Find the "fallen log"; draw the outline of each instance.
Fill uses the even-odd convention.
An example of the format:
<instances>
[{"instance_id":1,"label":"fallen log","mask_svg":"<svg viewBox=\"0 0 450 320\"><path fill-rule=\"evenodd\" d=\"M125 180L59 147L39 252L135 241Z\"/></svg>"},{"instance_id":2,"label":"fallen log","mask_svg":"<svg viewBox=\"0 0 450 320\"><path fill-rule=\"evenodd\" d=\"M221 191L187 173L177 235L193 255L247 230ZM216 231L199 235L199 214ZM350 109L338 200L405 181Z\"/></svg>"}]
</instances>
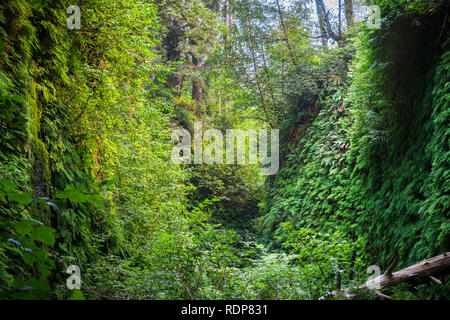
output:
<instances>
[{"instance_id":1,"label":"fallen log","mask_svg":"<svg viewBox=\"0 0 450 320\"><path fill-rule=\"evenodd\" d=\"M392 272L398 261L398 256L394 261L387 269L385 273L373 279L368 280L367 282L359 286L342 290L340 290L338 284L338 290L332 292L327 296L343 296L351 299L358 295L353 292L371 290L375 295L389 300L388 296L378 291L382 289L394 286L400 283L404 283L413 282L417 280L422 281L430 281L437 284L443 284L436 276L443 275L450 273L450 252L448 252L423 261L403 269L396 272ZM320 298L325 300L325 297Z\"/></svg>"}]
</instances>

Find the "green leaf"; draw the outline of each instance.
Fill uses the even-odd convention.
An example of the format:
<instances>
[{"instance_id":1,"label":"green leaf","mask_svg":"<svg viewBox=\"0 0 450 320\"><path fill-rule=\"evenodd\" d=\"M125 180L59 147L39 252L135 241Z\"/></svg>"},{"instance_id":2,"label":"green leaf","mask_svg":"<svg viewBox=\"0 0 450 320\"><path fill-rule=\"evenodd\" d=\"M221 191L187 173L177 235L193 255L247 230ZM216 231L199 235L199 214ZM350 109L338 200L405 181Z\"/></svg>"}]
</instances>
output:
<instances>
[{"instance_id":1,"label":"green leaf","mask_svg":"<svg viewBox=\"0 0 450 320\"><path fill-rule=\"evenodd\" d=\"M16 202L22 205L26 205L32 202L32 198L28 194L18 191L15 190L8 194L8 196L9 200L15 202Z\"/></svg>"},{"instance_id":2,"label":"green leaf","mask_svg":"<svg viewBox=\"0 0 450 320\"><path fill-rule=\"evenodd\" d=\"M77 289L75 289L71 298L69 299L72 300L86 300L86 299L82 293L81 290Z\"/></svg>"},{"instance_id":3,"label":"green leaf","mask_svg":"<svg viewBox=\"0 0 450 320\"><path fill-rule=\"evenodd\" d=\"M14 226L15 230L22 236L24 236L33 230L33 228L30 224L30 223L23 221L21 221L14 224Z\"/></svg>"},{"instance_id":4,"label":"green leaf","mask_svg":"<svg viewBox=\"0 0 450 320\"><path fill-rule=\"evenodd\" d=\"M17 185L12 182L8 180L1 180L0 183L0 187L3 191L8 192L12 191L17 189Z\"/></svg>"},{"instance_id":5,"label":"green leaf","mask_svg":"<svg viewBox=\"0 0 450 320\"><path fill-rule=\"evenodd\" d=\"M33 264L36 260L36 256L33 254L27 251L26 250L23 254L23 258L26 263L30 265L34 265Z\"/></svg>"},{"instance_id":6,"label":"green leaf","mask_svg":"<svg viewBox=\"0 0 450 320\"><path fill-rule=\"evenodd\" d=\"M37 268L40 274L44 276L45 277L49 276L51 273L49 269L45 264L41 263L37 263Z\"/></svg>"},{"instance_id":7,"label":"green leaf","mask_svg":"<svg viewBox=\"0 0 450 320\"><path fill-rule=\"evenodd\" d=\"M82 193L78 192L71 192L69 195L69 200L73 202L80 202L78 203L86 202L86 198Z\"/></svg>"},{"instance_id":8,"label":"green leaf","mask_svg":"<svg viewBox=\"0 0 450 320\"><path fill-rule=\"evenodd\" d=\"M40 226L36 228L35 228L31 234L30 237L33 241L34 240L40 241L48 245L53 246L55 242L55 238L54 234L56 230L52 228L45 226Z\"/></svg>"}]
</instances>

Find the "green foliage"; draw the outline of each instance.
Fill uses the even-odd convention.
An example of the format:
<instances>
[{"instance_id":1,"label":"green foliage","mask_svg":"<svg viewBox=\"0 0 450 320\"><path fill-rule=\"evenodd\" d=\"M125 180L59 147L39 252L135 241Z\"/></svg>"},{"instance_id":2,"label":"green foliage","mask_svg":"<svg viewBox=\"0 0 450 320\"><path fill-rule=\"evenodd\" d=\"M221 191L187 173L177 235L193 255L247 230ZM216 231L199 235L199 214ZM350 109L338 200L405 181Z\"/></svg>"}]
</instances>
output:
<instances>
[{"instance_id":1,"label":"green foliage","mask_svg":"<svg viewBox=\"0 0 450 320\"><path fill-rule=\"evenodd\" d=\"M55 261L51 258L49 249L55 245L55 229L45 226L41 222L31 218L26 210L33 205L37 206L53 204L46 199L34 199L26 193L20 190L17 185L9 180L0 180L0 202L1 206L0 227L0 255L2 259L0 265L0 271L2 282L0 298L47 299L50 294L50 287L47 280L55 266Z\"/></svg>"},{"instance_id":2,"label":"green foliage","mask_svg":"<svg viewBox=\"0 0 450 320\"><path fill-rule=\"evenodd\" d=\"M54 246L53 263L56 267L52 277L52 289L55 282L65 283L63 272L69 263L82 266L97 261L101 254L133 255L137 246L152 242L152 235L170 225L183 224L178 215L183 207L185 188L181 183L185 178L185 172L170 163L170 137L169 124L171 109L168 90L161 86L171 68L162 65L155 48L159 41L160 29L156 7L152 2L142 1L128 2L92 1L81 3L83 19L82 30L68 30L66 26L66 8L71 4L67 1L23 1L17 0L0 5L0 43L4 47L0 59L0 101L2 108L0 119L0 179L5 179L6 205L1 207L2 224L17 218L14 206L19 206L22 214L45 224L32 230L19 220L15 230L22 238L10 237L18 243L30 245L34 242ZM22 269L20 259L9 260L11 254L2 248L0 268L5 290L13 285L12 271ZM43 267L51 262L46 261L34 266L47 275L49 271ZM58 297L70 297L60 286L55 293ZM27 253L28 262L36 264L40 260ZM14 243L2 238L2 244L10 246ZM20 184L22 190L8 190ZM38 204L29 204L33 197Z\"/></svg>"},{"instance_id":3,"label":"green foliage","mask_svg":"<svg viewBox=\"0 0 450 320\"><path fill-rule=\"evenodd\" d=\"M212 222L220 223L227 227L244 232L255 232L254 227L254 220L259 214L258 203L262 193L262 180L257 171L259 170L256 166L222 165L202 165L192 170L191 183L197 187L191 193L191 203L200 202L210 197L216 200L213 205L207 208L211 213Z\"/></svg>"},{"instance_id":4,"label":"green foliage","mask_svg":"<svg viewBox=\"0 0 450 320\"><path fill-rule=\"evenodd\" d=\"M369 261L386 268L398 253L401 259L400 266L406 266L449 250L448 215L449 202L448 193L449 151L448 146L448 82L449 76L448 33L441 28L445 20L445 2L405 1L373 1L382 7L383 30L370 30L363 26L355 42L356 57L350 67L351 80L326 84L317 102L319 111L312 114L312 119L298 128L298 123L288 123L288 132L301 133L298 138L285 135L285 165L270 184L269 198L265 202L265 214L262 220L262 226L268 240L274 235L284 236L283 222L290 221L296 229L309 228L325 233L342 232L348 240L361 242ZM422 297L447 297L446 288L420 287ZM297 107L297 112L303 115L304 111ZM280 246L283 242L277 241L274 246Z\"/></svg>"},{"instance_id":5,"label":"green foliage","mask_svg":"<svg viewBox=\"0 0 450 320\"><path fill-rule=\"evenodd\" d=\"M329 75L326 81L326 87L322 89L317 102L317 106L306 113L301 103L293 108L292 115L287 120L287 126L282 134L285 140L282 150L285 163L273 180L270 184L271 190L269 196L264 205L265 214L261 221L263 231L268 239L274 235L282 236L282 222L291 221L296 228L311 228L327 233L332 233L338 229L356 240L358 236L351 230L355 227L346 222L354 216L357 203L351 199L352 195L345 191L350 188L350 173L346 156L350 144L349 135L352 122L349 116L348 104L344 101L348 84L346 63L352 50L344 49L330 55L329 59L324 60L324 67L328 69Z\"/></svg>"},{"instance_id":6,"label":"green foliage","mask_svg":"<svg viewBox=\"0 0 450 320\"><path fill-rule=\"evenodd\" d=\"M440 35L441 25L438 14L434 20L425 15L420 17L392 17L389 36L367 31L363 34L356 66L358 72L351 89L350 101L354 105L355 123L349 156L349 161L353 164L352 183L362 191L366 208L357 220L360 227L359 233L367 235L367 249L386 266L393 257L393 250L401 255L404 265L447 251L449 247L448 232L448 189L442 179L436 184L436 172L448 175L448 148L445 144L449 118L441 99L446 91L448 61L447 57L448 43L444 43L445 35ZM414 24L406 37L398 35ZM378 43L378 49L371 46L372 42ZM404 53L407 49L409 59L405 60ZM435 118L441 119L439 125Z\"/></svg>"},{"instance_id":7,"label":"green foliage","mask_svg":"<svg viewBox=\"0 0 450 320\"><path fill-rule=\"evenodd\" d=\"M230 1L225 9L218 1L190 0L81 1L82 29L70 31L66 26L68 0L44 1L9 0L0 4L0 246L0 299L317 299L336 289L336 283L348 288L365 281L364 265L370 262L385 268L398 252L401 267L449 250L450 241L449 206L449 96L450 61L446 1L404 0L372 0L382 8L383 30L370 30L365 26L338 48L325 52L310 39L308 9L300 0L279 11L277 6L260 1ZM211 128L281 128L281 171L264 182L256 166L202 165L192 168L171 163L171 130L178 124L192 131L192 123L198 119ZM390 290L393 298L404 299L448 297L445 287L421 285ZM71 291L67 288L65 271L70 264L81 268L82 288ZM261 234L266 247L257 242Z\"/></svg>"},{"instance_id":8,"label":"green foliage","mask_svg":"<svg viewBox=\"0 0 450 320\"><path fill-rule=\"evenodd\" d=\"M342 240L339 235L329 235L315 234L310 230L297 233L290 226L286 225L289 230L289 239L286 239L286 250L292 254L282 253L269 253L260 245L243 241L232 231L227 231L205 223L209 215L197 206L194 213L189 229L175 235L165 232L159 233L151 247L142 248L141 253L126 260L115 256L110 256L98 263L91 265L87 271L92 274L89 278L102 283L99 289L88 289L91 295L115 299L316 299L331 291L336 286L336 273L352 276L352 281L343 281L346 285L361 282L361 277L354 277L355 272L361 268L361 260L357 259L356 263L351 262L352 252L350 243Z\"/></svg>"}]
</instances>

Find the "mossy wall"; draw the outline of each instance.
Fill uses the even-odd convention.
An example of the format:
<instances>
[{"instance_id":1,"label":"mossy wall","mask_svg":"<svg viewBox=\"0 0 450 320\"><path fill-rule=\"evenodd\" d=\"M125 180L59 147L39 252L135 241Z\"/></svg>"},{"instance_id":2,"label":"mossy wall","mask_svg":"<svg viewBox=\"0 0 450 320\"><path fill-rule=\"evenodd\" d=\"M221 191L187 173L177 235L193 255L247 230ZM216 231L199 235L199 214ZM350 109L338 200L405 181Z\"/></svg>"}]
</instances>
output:
<instances>
[{"instance_id":1,"label":"mossy wall","mask_svg":"<svg viewBox=\"0 0 450 320\"><path fill-rule=\"evenodd\" d=\"M264 232L269 239L283 232L280 223L291 220L297 228L310 227L327 232L342 231L362 249L371 263L386 269L397 254L400 258L400 268L450 250L449 143L450 65L448 23L445 15L448 5L438 3L431 14L429 10L378 1L382 8L383 26L381 30L364 30L355 44L357 52L349 71L350 80L326 86L323 95L328 98L318 100L318 111L309 123L304 124L294 142L285 142L290 150L285 157L286 164L271 183L271 190L263 221ZM445 288L434 288L436 296L446 295Z\"/></svg>"}]
</instances>

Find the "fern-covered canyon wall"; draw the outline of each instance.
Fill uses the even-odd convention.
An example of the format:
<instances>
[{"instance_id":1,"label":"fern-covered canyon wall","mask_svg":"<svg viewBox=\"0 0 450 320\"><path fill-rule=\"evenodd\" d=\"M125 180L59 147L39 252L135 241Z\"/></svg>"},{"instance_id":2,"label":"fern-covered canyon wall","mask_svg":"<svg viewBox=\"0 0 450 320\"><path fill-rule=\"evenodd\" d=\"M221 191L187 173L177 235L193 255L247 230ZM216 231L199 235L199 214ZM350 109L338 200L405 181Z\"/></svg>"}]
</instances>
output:
<instances>
[{"instance_id":1,"label":"fern-covered canyon wall","mask_svg":"<svg viewBox=\"0 0 450 320\"><path fill-rule=\"evenodd\" d=\"M0 46L1 105L0 178L2 182L1 207L2 238L0 271L2 284L0 290L4 294L27 279L38 288L37 297L46 297L49 289L46 279L55 268L62 270L75 261L85 267L105 254L132 255L135 248L150 240L151 234L172 224L173 212L179 214L184 201L183 172L170 162L171 143L168 124L170 107L167 102L171 93L160 90L156 95L147 89L165 79L171 69L161 64L158 56L152 51L157 43L156 36L160 31L156 6L152 3L136 3L99 1L79 3L83 8L82 31L68 29L66 9L72 4L67 1L14 1L2 1L0 8L1 31ZM153 212L151 219L143 215L144 208ZM138 31L145 27L151 38ZM53 281L60 276L52 273ZM115 27L128 23L126 28ZM150 219L158 220L159 227ZM129 132L140 132L136 136Z\"/></svg>"},{"instance_id":2,"label":"fern-covered canyon wall","mask_svg":"<svg viewBox=\"0 0 450 320\"><path fill-rule=\"evenodd\" d=\"M288 126L289 137L286 141L285 166L269 185L271 198L266 205L262 228L268 237L283 235L282 222L290 221L298 228L311 228L325 232L341 231L363 248L369 260L386 269L398 254L401 265L406 266L425 258L447 251L450 245L449 194L448 174L449 164L449 133L450 73L448 36L445 32L445 10L425 14L415 9L406 14L388 3L382 5L383 29L378 31L366 29L352 48L343 49L343 54L355 49L356 55L348 65L349 71L335 75L336 81L326 84L316 102L316 108L305 123L295 123ZM304 112L301 104L297 112Z\"/></svg>"}]
</instances>

